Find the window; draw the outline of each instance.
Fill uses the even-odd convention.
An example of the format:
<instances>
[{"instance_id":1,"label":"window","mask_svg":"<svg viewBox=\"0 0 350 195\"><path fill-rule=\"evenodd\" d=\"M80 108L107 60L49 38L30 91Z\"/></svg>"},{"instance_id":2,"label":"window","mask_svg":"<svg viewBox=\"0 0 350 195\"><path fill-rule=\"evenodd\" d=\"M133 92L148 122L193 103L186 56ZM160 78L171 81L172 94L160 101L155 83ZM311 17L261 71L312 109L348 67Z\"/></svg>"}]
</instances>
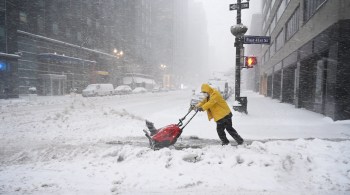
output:
<instances>
[{"instance_id":1,"label":"window","mask_svg":"<svg viewBox=\"0 0 350 195\"><path fill-rule=\"evenodd\" d=\"M271 9L274 7L275 1L275 0L272 0L271 3L271 7L270 5Z\"/></svg>"},{"instance_id":2,"label":"window","mask_svg":"<svg viewBox=\"0 0 350 195\"><path fill-rule=\"evenodd\" d=\"M263 31L265 29L265 25L266 23L264 19L262 27Z\"/></svg>"},{"instance_id":3,"label":"window","mask_svg":"<svg viewBox=\"0 0 350 195\"><path fill-rule=\"evenodd\" d=\"M265 61L265 56L262 56L261 62L262 62L263 65Z\"/></svg>"},{"instance_id":4,"label":"window","mask_svg":"<svg viewBox=\"0 0 350 195\"><path fill-rule=\"evenodd\" d=\"M275 42L276 46L276 51L278 51L284 44L284 30L282 29L279 34L278 34Z\"/></svg>"},{"instance_id":5,"label":"window","mask_svg":"<svg viewBox=\"0 0 350 195\"><path fill-rule=\"evenodd\" d=\"M77 39L78 41L82 41L82 33L81 32L77 32Z\"/></svg>"},{"instance_id":6,"label":"window","mask_svg":"<svg viewBox=\"0 0 350 195\"><path fill-rule=\"evenodd\" d=\"M88 16L86 20L87 20L87 25L90 27L92 25L92 21Z\"/></svg>"},{"instance_id":7,"label":"window","mask_svg":"<svg viewBox=\"0 0 350 195\"><path fill-rule=\"evenodd\" d=\"M45 22L43 17L39 16L38 16L37 20L37 24L38 26L39 32L44 32L45 28Z\"/></svg>"},{"instance_id":8,"label":"window","mask_svg":"<svg viewBox=\"0 0 350 195\"><path fill-rule=\"evenodd\" d=\"M67 27L65 30L65 33L67 38L71 38L72 34L71 36L71 32L70 28Z\"/></svg>"},{"instance_id":9,"label":"window","mask_svg":"<svg viewBox=\"0 0 350 195\"><path fill-rule=\"evenodd\" d=\"M55 21L52 25L52 27L53 33L57 35L59 32L59 28L57 23Z\"/></svg>"},{"instance_id":10,"label":"window","mask_svg":"<svg viewBox=\"0 0 350 195\"><path fill-rule=\"evenodd\" d=\"M304 21L307 21L320 7L323 3L327 1L328 0L305 0L304 3Z\"/></svg>"},{"instance_id":11,"label":"window","mask_svg":"<svg viewBox=\"0 0 350 195\"><path fill-rule=\"evenodd\" d=\"M41 7L43 8L45 5L44 0L38 0L37 4Z\"/></svg>"},{"instance_id":12,"label":"window","mask_svg":"<svg viewBox=\"0 0 350 195\"><path fill-rule=\"evenodd\" d=\"M315 103L322 103L323 101L323 91L324 77L324 62L323 60L319 60L320 61L317 61L316 78L315 95Z\"/></svg>"},{"instance_id":13,"label":"window","mask_svg":"<svg viewBox=\"0 0 350 195\"><path fill-rule=\"evenodd\" d=\"M267 1L264 1L263 4L263 9L262 7L263 14L265 12L265 8L266 8Z\"/></svg>"},{"instance_id":14,"label":"window","mask_svg":"<svg viewBox=\"0 0 350 195\"><path fill-rule=\"evenodd\" d=\"M0 0L0 10L5 10L5 0Z\"/></svg>"},{"instance_id":15,"label":"window","mask_svg":"<svg viewBox=\"0 0 350 195\"><path fill-rule=\"evenodd\" d=\"M20 10L19 16L20 14L20 22L23 23L27 23L27 14L25 12L21 11Z\"/></svg>"},{"instance_id":16,"label":"window","mask_svg":"<svg viewBox=\"0 0 350 195\"><path fill-rule=\"evenodd\" d=\"M289 40L299 29L299 6L294 12L287 22L286 25L286 40Z\"/></svg>"},{"instance_id":17,"label":"window","mask_svg":"<svg viewBox=\"0 0 350 195\"><path fill-rule=\"evenodd\" d=\"M270 29L271 34L273 32L276 25L276 22L275 17L273 17L271 22Z\"/></svg>"},{"instance_id":18,"label":"window","mask_svg":"<svg viewBox=\"0 0 350 195\"><path fill-rule=\"evenodd\" d=\"M272 42L269 49L270 55L270 59L275 53L275 44L276 43Z\"/></svg>"},{"instance_id":19,"label":"window","mask_svg":"<svg viewBox=\"0 0 350 195\"><path fill-rule=\"evenodd\" d=\"M284 11L286 7L286 2L287 1L283 0L282 1L280 4L276 14L276 21L278 22Z\"/></svg>"},{"instance_id":20,"label":"window","mask_svg":"<svg viewBox=\"0 0 350 195\"><path fill-rule=\"evenodd\" d=\"M266 15L265 21L268 21L269 19L270 13L270 9Z\"/></svg>"},{"instance_id":21,"label":"window","mask_svg":"<svg viewBox=\"0 0 350 195\"><path fill-rule=\"evenodd\" d=\"M0 52L6 53L6 42L5 31L3 27L4 26L0 26Z\"/></svg>"},{"instance_id":22,"label":"window","mask_svg":"<svg viewBox=\"0 0 350 195\"><path fill-rule=\"evenodd\" d=\"M0 11L0 52L4 52L5 54L6 46L6 41L5 26L5 12Z\"/></svg>"},{"instance_id":23,"label":"window","mask_svg":"<svg viewBox=\"0 0 350 195\"><path fill-rule=\"evenodd\" d=\"M269 54L270 56L269 51L270 50L267 50L264 55L264 59L265 61L263 62L267 62L269 59Z\"/></svg>"}]
</instances>

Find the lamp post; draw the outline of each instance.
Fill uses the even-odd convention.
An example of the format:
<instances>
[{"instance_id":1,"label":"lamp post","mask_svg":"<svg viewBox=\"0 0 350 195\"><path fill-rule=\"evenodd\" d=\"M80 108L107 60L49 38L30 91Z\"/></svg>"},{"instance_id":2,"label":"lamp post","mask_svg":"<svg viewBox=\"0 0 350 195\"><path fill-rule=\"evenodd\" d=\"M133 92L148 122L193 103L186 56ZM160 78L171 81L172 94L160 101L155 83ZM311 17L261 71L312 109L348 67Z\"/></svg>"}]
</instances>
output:
<instances>
[{"instance_id":1,"label":"lamp post","mask_svg":"<svg viewBox=\"0 0 350 195\"><path fill-rule=\"evenodd\" d=\"M167 67L167 65L163 64L160 65L160 69L161 69L163 74L162 75L162 85L164 89L166 86L166 81L165 83L166 80L165 75L165 71Z\"/></svg>"},{"instance_id":2,"label":"lamp post","mask_svg":"<svg viewBox=\"0 0 350 195\"><path fill-rule=\"evenodd\" d=\"M236 69L235 85L235 100L238 101L239 101L240 95L240 73L242 65L241 62L241 57L244 57L241 55L241 51L243 55L243 42L242 39L248 28L242 24L240 23L236 25L231 27L231 32L235 37L236 56Z\"/></svg>"},{"instance_id":3,"label":"lamp post","mask_svg":"<svg viewBox=\"0 0 350 195\"><path fill-rule=\"evenodd\" d=\"M236 10L237 10L237 23L235 26L231 26L231 32L235 38L235 42L234 46L236 47L236 58L235 79L235 100L240 103L240 106L234 106L234 110L235 109L240 112L244 112L247 113L247 98L245 97L240 97L240 91L241 73L242 63L241 58L242 58L244 54L243 41L244 34L247 32L248 28L241 23L241 18L242 0L237 0L237 4L235 4L236 7L231 10ZM244 4L247 5L248 3L248 9L249 7L249 0L246 1L248 2Z\"/></svg>"},{"instance_id":4,"label":"lamp post","mask_svg":"<svg viewBox=\"0 0 350 195\"><path fill-rule=\"evenodd\" d=\"M162 70L166 70L165 69L167 66L163 64L161 64L160 67Z\"/></svg>"},{"instance_id":5,"label":"lamp post","mask_svg":"<svg viewBox=\"0 0 350 195\"><path fill-rule=\"evenodd\" d=\"M113 51L113 52L115 56L119 61L120 57L122 60L122 68L124 68L124 60L123 55L124 57L124 52L122 50L118 51L115 47ZM121 79L118 81L118 80L114 82L120 83L119 84L121 83ZM118 70L120 69L118 68L117 68ZM120 72L122 72L121 70ZM121 77L121 74L120 75Z\"/></svg>"},{"instance_id":6,"label":"lamp post","mask_svg":"<svg viewBox=\"0 0 350 195\"><path fill-rule=\"evenodd\" d=\"M118 59L122 57L123 57L124 53L121 49L119 52L116 48L113 50L113 52L117 58Z\"/></svg>"}]
</instances>

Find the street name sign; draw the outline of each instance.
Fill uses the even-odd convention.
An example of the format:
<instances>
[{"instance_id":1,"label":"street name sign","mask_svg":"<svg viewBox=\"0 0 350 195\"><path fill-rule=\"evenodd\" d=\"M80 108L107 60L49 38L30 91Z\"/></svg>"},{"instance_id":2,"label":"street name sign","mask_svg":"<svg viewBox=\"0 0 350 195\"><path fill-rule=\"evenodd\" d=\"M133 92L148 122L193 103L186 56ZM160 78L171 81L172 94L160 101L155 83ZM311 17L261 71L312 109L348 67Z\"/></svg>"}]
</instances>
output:
<instances>
[{"instance_id":1,"label":"street name sign","mask_svg":"<svg viewBox=\"0 0 350 195\"><path fill-rule=\"evenodd\" d=\"M229 7L230 11L235 10L239 9L238 8L238 4L230 4ZM248 9L249 7L249 2L244 2L246 3L241 3L241 9Z\"/></svg>"},{"instance_id":2,"label":"street name sign","mask_svg":"<svg viewBox=\"0 0 350 195\"><path fill-rule=\"evenodd\" d=\"M249 36L244 36L243 44L270 44L271 40L271 37L269 36L251 36L247 35Z\"/></svg>"}]
</instances>

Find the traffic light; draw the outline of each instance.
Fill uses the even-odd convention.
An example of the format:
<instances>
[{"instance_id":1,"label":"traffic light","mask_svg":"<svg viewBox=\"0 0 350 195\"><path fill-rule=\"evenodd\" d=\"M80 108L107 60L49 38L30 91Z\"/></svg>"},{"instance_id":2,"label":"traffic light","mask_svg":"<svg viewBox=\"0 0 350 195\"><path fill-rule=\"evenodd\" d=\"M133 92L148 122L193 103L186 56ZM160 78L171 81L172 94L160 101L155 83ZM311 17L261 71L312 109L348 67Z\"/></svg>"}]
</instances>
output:
<instances>
[{"instance_id":1,"label":"traffic light","mask_svg":"<svg viewBox=\"0 0 350 195\"><path fill-rule=\"evenodd\" d=\"M245 68L253 68L255 64L256 65L257 63L257 58L254 56L246 56L245 59Z\"/></svg>"}]
</instances>

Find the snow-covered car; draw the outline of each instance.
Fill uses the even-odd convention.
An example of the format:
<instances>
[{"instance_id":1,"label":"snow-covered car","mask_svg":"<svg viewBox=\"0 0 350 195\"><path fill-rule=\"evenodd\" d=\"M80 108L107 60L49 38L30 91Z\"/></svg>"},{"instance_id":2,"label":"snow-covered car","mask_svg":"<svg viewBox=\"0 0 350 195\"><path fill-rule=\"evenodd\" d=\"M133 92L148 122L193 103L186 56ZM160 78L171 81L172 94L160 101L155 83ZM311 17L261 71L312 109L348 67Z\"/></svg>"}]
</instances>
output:
<instances>
[{"instance_id":1,"label":"snow-covered car","mask_svg":"<svg viewBox=\"0 0 350 195\"><path fill-rule=\"evenodd\" d=\"M160 92L160 87L154 87L151 92L153 93L158 92Z\"/></svg>"},{"instance_id":2,"label":"snow-covered car","mask_svg":"<svg viewBox=\"0 0 350 195\"><path fill-rule=\"evenodd\" d=\"M114 91L113 85L111 84L90 84L82 91L82 95L83 97L98 96L113 95Z\"/></svg>"},{"instance_id":3,"label":"snow-covered car","mask_svg":"<svg viewBox=\"0 0 350 195\"><path fill-rule=\"evenodd\" d=\"M121 95L129 94L132 93L132 90L130 86L126 85L121 85L117 87L116 87L114 91L114 94Z\"/></svg>"},{"instance_id":4,"label":"snow-covered car","mask_svg":"<svg viewBox=\"0 0 350 195\"><path fill-rule=\"evenodd\" d=\"M208 84L212 87L219 91L224 98L224 99L228 99L231 94L229 86L227 81L225 80L218 80L212 79L210 80L209 80Z\"/></svg>"},{"instance_id":5,"label":"snow-covered car","mask_svg":"<svg viewBox=\"0 0 350 195\"><path fill-rule=\"evenodd\" d=\"M134 93L146 93L147 91L147 89L142 87L138 87L136 88L131 92Z\"/></svg>"},{"instance_id":6,"label":"snow-covered car","mask_svg":"<svg viewBox=\"0 0 350 195\"><path fill-rule=\"evenodd\" d=\"M159 92L167 92L168 90L169 89L158 87L156 87L152 89L152 93Z\"/></svg>"}]
</instances>

